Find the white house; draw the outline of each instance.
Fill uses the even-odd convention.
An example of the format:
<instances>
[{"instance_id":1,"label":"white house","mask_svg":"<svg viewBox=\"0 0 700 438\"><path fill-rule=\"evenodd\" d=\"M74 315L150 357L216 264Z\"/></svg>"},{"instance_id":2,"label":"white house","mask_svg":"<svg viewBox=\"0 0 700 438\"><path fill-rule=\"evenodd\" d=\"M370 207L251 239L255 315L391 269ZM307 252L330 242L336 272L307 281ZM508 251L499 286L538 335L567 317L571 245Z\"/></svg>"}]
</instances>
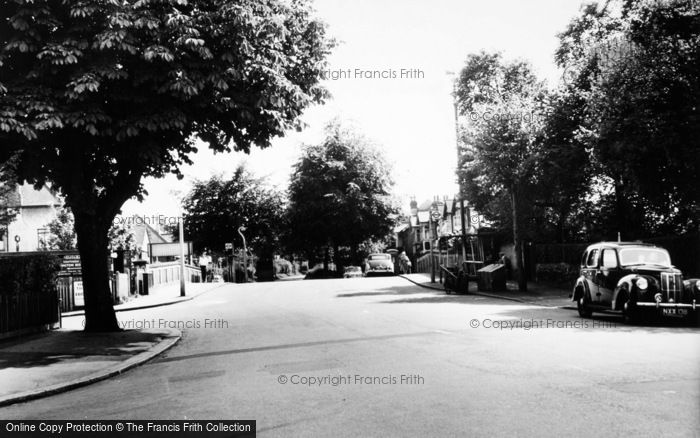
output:
<instances>
[{"instance_id":1,"label":"white house","mask_svg":"<svg viewBox=\"0 0 700 438\"><path fill-rule=\"evenodd\" d=\"M0 228L1 237L0 242L0 252L33 251L39 250L41 239L48 237L47 225L56 218L57 211L63 204L61 198L46 185L37 191L31 184L23 184L18 186L7 195L5 208L14 209L17 213L12 222L5 228Z\"/></svg>"}]
</instances>

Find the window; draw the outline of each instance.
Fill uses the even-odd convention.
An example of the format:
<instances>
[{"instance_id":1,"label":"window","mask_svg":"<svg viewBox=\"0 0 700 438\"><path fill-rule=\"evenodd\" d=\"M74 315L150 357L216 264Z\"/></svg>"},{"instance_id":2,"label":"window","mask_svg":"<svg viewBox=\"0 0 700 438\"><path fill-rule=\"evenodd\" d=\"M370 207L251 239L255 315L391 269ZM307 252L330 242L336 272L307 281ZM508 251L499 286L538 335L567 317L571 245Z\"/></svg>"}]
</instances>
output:
<instances>
[{"instance_id":1,"label":"window","mask_svg":"<svg viewBox=\"0 0 700 438\"><path fill-rule=\"evenodd\" d=\"M650 264L669 267L671 267L671 262L669 254L665 249L651 247L647 248L625 248L620 251L620 261L622 265L632 265L639 264L637 265Z\"/></svg>"},{"instance_id":2,"label":"window","mask_svg":"<svg viewBox=\"0 0 700 438\"><path fill-rule=\"evenodd\" d=\"M587 266L589 267L593 267L597 266L598 262L598 256L599 250L597 249L593 249L589 254L587 262Z\"/></svg>"},{"instance_id":3,"label":"window","mask_svg":"<svg viewBox=\"0 0 700 438\"><path fill-rule=\"evenodd\" d=\"M49 238L51 233L50 232L48 228L38 228L37 231L37 239L38 245L37 250L49 249L48 248Z\"/></svg>"},{"instance_id":4,"label":"window","mask_svg":"<svg viewBox=\"0 0 700 438\"><path fill-rule=\"evenodd\" d=\"M582 256L581 262L581 266L585 266L586 264L587 259L588 255L588 252L585 252L585 250Z\"/></svg>"},{"instance_id":5,"label":"window","mask_svg":"<svg viewBox=\"0 0 700 438\"><path fill-rule=\"evenodd\" d=\"M612 249L605 249L602 253L602 266L605 268L617 268L617 259L615 251Z\"/></svg>"},{"instance_id":6,"label":"window","mask_svg":"<svg viewBox=\"0 0 700 438\"><path fill-rule=\"evenodd\" d=\"M391 258L392 257L388 254L373 254L368 257L368 260L390 260Z\"/></svg>"}]
</instances>

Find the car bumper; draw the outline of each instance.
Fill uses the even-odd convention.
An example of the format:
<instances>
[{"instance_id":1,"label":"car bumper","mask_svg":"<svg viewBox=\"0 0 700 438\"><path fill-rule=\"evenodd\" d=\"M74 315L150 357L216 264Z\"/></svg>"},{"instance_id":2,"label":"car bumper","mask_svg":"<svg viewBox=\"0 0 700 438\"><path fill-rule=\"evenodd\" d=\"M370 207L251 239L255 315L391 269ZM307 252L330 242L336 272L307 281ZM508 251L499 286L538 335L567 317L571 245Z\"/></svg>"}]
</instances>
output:
<instances>
[{"instance_id":1,"label":"car bumper","mask_svg":"<svg viewBox=\"0 0 700 438\"><path fill-rule=\"evenodd\" d=\"M698 314L698 306L695 300L691 303L662 303L640 302L636 303L637 308L641 311L646 311L653 312L657 315L662 317L681 318L686 318Z\"/></svg>"},{"instance_id":2,"label":"car bumper","mask_svg":"<svg viewBox=\"0 0 700 438\"><path fill-rule=\"evenodd\" d=\"M696 310L697 304L695 299L692 303L667 303L645 302L638 302L634 304L639 307L653 307L659 309L667 308L688 309Z\"/></svg>"},{"instance_id":3,"label":"car bumper","mask_svg":"<svg viewBox=\"0 0 700 438\"><path fill-rule=\"evenodd\" d=\"M385 269L371 269L366 272L368 274L394 274L394 272L393 270Z\"/></svg>"}]
</instances>

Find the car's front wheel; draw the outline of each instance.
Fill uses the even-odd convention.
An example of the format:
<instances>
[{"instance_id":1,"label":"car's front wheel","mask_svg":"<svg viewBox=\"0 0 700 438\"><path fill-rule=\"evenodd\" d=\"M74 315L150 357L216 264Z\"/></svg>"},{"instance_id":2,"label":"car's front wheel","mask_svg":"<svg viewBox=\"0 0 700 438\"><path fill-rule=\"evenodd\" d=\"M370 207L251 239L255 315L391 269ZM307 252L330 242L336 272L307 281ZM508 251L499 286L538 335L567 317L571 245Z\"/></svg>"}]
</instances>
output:
<instances>
[{"instance_id":1,"label":"car's front wheel","mask_svg":"<svg viewBox=\"0 0 700 438\"><path fill-rule=\"evenodd\" d=\"M633 325L639 323L639 314L638 309L636 309L632 302L628 300L624 303L622 311L623 321L626 325L627 324Z\"/></svg>"}]
</instances>

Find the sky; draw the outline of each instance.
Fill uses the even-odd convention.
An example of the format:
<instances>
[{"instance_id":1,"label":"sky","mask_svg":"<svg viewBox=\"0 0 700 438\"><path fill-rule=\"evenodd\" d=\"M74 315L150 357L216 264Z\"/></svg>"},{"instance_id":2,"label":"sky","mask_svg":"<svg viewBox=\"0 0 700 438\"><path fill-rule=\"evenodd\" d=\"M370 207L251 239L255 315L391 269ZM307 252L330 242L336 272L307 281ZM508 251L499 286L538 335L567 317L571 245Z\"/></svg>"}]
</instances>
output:
<instances>
[{"instance_id":1,"label":"sky","mask_svg":"<svg viewBox=\"0 0 700 438\"><path fill-rule=\"evenodd\" d=\"M206 179L214 174L230 174L241 161L258 177L264 177L268 184L284 190L287 186L292 164L298 159L303 144L319 143L323 137L323 128L329 121L337 118L354 126L379 147L393 167L394 193L406 206L413 195L420 201L439 196L453 196L457 191L455 172L457 157L452 96L452 76L447 72L459 72L468 54L482 51L501 51L505 59L523 59L530 62L538 76L554 85L562 75L554 64L553 55L557 45L556 35L577 15L581 5L581 0L497 0L483 1L461 0L317 0L314 4L318 17L328 25L328 34L339 42L329 59L328 74L324 84L333 97L323 105L309 108L302 117L307 126L301 133L291 132L286 137L274 139L271 147L265 150L253 149L249 155L239 152L215 155L204 146L192 157L194 164L183 168L183 181L171 176L158 180L150 178L144 181L148 195L144 202L128 201L122 209L124 215L175 216L179 211L179 201L196 179Z\"/></svg>"}]
</instances>

